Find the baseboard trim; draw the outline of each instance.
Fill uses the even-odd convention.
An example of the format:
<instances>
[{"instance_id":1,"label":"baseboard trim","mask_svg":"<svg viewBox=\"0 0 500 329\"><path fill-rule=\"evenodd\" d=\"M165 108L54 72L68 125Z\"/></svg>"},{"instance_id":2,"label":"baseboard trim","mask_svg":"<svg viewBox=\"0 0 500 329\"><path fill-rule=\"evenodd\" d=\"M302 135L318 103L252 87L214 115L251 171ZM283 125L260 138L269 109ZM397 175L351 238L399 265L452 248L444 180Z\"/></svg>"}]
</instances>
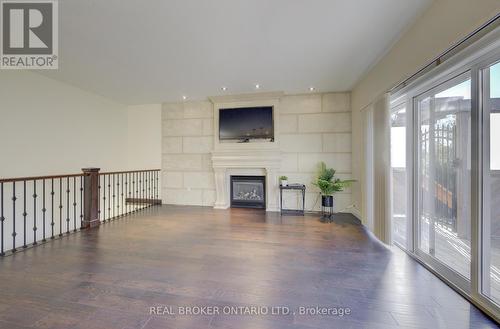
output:
<instances>
[{"instance_id":1,"label":"baseboard trim","mask_svg":"<svg viewBox=\"0 0 500 329\"><path fill-rule=\"evenodd\" d=\"M359 220L363 223L363 221L360 211L356 208L352 207L354 208L351 208L349 212L353 215Z\"/></svg>"}]
</instances>

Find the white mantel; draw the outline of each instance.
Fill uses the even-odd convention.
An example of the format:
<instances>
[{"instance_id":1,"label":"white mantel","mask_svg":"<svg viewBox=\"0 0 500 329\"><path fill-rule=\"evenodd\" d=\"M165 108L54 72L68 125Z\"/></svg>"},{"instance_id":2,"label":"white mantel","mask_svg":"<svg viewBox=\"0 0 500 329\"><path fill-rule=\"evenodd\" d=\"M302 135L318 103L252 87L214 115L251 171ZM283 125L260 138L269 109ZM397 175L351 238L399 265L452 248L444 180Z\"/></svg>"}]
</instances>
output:
<instances>
[{"instance_id":1,"label":"white mantel","mask_svg":"<svg viewBox=\"0 0 500 329\"><path fill-rule=\"evenodd\" d=\"M212 153L212 163L215 177L216 197L214 208L219 209L226 209L230 207L230 175L266 176L266 211L279 211L279 189L278 174L281 164L281 155L279 149L279 101L283 93L260 93L241 95L211 97L214 111L214 149ZM219 141L219 109L224 108L253 107L259 106L273 106L274 137L274 141L240 143L236 142L232 143L223 142Z\"/></svg>"}]
</instances>

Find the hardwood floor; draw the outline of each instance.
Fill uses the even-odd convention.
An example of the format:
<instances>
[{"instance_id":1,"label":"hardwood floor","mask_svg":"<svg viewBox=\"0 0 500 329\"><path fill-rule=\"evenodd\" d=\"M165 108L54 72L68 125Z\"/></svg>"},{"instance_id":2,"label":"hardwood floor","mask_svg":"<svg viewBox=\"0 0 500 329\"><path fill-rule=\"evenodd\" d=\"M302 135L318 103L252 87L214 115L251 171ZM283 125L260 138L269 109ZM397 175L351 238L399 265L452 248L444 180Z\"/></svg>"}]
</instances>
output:
<instances>
[{"instance_id":1,"label":"hardwood floor","mask_svg":"<svg viewBox=\"0 0 500 329\"><path fill-rule=\"evenodd\" d=\"M338 215L333 224L320 223L315 215L281 217L275 213L268 214L259 210L233 209L225 211L199 207L162 206L154 207L104 225L99 228L75 234L0 260L0 328L59 328L64 329L89 328L124 329L139 328L248 329L269 328L285 329L338 328L498 328L495 324L467 301L398 249L389 249L373 239L351 215ZM333 312L350 309L350 315L304 315L297 312L304 306L325 306ZM178 311L195 306L210 306L221 314L183 315ZM281 310L280 314L245 315L251 306L260 307L261 313ZM150 314L152 306L164 313L169 305L176 314Z\"/></svg>"}]
</instances>

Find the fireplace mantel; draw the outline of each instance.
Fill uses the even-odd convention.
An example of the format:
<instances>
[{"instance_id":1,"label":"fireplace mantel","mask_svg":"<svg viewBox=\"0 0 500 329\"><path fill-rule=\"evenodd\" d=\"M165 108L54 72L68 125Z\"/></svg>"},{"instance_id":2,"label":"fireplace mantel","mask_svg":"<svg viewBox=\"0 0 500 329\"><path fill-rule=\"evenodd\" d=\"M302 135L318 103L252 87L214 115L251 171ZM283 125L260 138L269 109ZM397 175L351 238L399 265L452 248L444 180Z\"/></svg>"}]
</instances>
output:
<instances>
[{"instance_id":1,"label":"fireplace mantel","mask_svg":"<svg viewBox=\"0 0 500 329\"><path fill-rule=\"evenodd\" d=\"M230 151L217 151L212 153L212 162L215 176L216 194L216 200L214 208L219 209L226 209L230 207L230 200L229 196L230 184L230 175L266 176L266 211L278 211L278 199L279 195L278 190L278 175L281 164L281 157L279 152L270 150L263 150L250 152L246 151Z\"/></svg>"},{"instance_id":2,"label":"fireplace mantel","mask_svg":"<svg viewBox=\"0 0 500 329\"><path fill-rule=\"evenodd\" d=\"M263 93L239 95L210 97L214 107L214 149L212 153L212 163L215 175L216 197L214 208L219 209L226 209L230 207L229 189L231 175L245 175L266 176L266 211L279 211L278 173L281 166L281 155L279 149L279 102L283 92L276 93ZM224 108L253 107L258 106L273 106L274 138L274 142L226 143L219 141L219 109Z\"/></svg>"}]
</instances>

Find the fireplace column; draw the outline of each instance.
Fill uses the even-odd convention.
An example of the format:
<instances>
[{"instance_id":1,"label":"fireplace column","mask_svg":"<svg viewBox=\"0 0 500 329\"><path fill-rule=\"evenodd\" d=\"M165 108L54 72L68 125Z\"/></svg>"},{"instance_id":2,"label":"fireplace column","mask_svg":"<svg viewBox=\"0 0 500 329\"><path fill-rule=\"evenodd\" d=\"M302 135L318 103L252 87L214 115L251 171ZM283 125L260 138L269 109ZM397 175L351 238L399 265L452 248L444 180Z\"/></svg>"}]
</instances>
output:
<instances>
[{"instance_id":1,"label":"fireplace column","mask_svg":"<svg viewBox=\"0 0 500 329\"><path fill-rule=\"evenodd\" d=\"M279 195L277 191L279 190L278 173L278 168L265 167L266 173L266 192L267 198L266 203L267 201L266 211L279 211Z\"/></svg>"},{"instance_id":2,"label":"fireplace column","mask_svg":"<svg viewBox=\"0 0 500 329\"><path fill-rule=\"evenodd\" d=\"M227 194L226 181L226 168L214 168L215 179L216 193L216 200L214 206L215 209L227 209L229 206L228 201L229 199Z\"/></svg>"}]
</instances>

